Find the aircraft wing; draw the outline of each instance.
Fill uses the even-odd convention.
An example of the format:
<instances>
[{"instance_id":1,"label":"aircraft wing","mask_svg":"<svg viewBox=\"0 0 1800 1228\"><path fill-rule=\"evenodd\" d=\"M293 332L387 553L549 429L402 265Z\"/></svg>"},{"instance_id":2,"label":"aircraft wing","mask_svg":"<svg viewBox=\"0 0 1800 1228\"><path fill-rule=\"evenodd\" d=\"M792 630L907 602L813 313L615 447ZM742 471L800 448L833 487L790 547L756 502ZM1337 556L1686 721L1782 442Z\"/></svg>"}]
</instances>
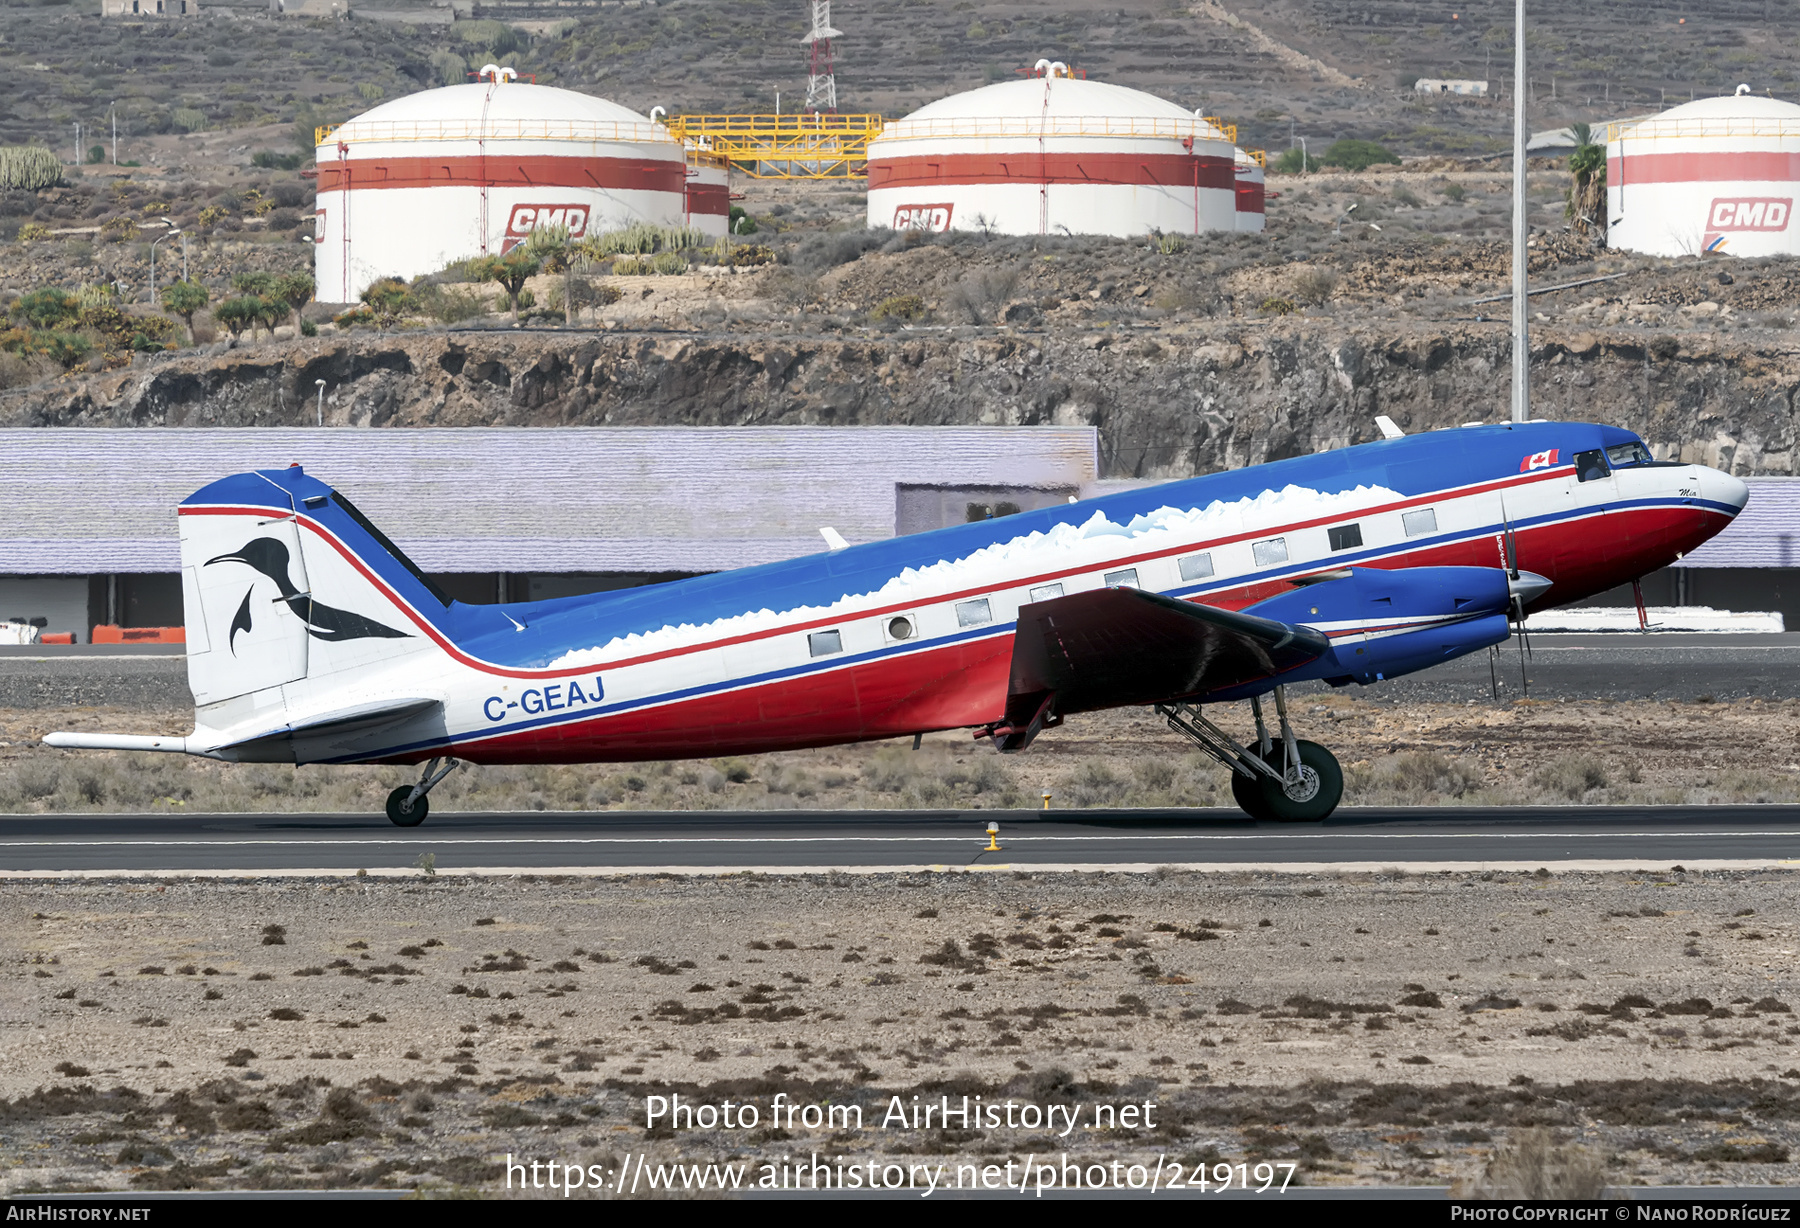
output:
<instances>
[{"instance_id":1,"label":"aircraft wing","mask_svg":"<svg viewBox=\"0 0 1800 1228\"><path fill-rule=\"evenodd\" d=\"M1022 750L1043 727L1053 727L1066 714L1125 705L1146 705L1267 678L1311 662L1331 650L1326 635L1311 628L1201 605L1131 588L1109 588L1073 594L1021 607L1017 621L1006 715L992 731L999 750Z\"/></svg>"}]
</instances>

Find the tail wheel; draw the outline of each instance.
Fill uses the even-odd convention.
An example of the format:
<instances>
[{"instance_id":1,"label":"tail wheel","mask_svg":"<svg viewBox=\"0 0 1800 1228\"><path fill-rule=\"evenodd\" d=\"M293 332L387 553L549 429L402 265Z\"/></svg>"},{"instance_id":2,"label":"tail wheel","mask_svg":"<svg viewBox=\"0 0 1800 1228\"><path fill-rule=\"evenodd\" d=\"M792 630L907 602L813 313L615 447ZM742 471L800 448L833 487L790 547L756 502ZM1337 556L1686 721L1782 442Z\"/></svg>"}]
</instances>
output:
<instances>
[{"instance_id":1,"label":"tail wheel","mask_svg":"<svg viewBox=\"0 0 1800 1228\"><path fill-rule=\"evenodd\" d=\"M1265 817L1287 822L1320 822L1333 812L1341 799L1343 790L1342 769L1330 751L1316 742L1297 740L1300 763L1299 781L1290 783L1260 776L1253 782L1245 780L1245 785L1257 789ZM1285 758L1278 747L1270 766L1284 766ZM1237 787L1237 779L1234 774L1234 793Z\"/></svg>"},{"instance_id":2,"label":"tail wheel","mask_svg":"<svg viewBox=\"0 0 1800 1228\"><path fill-rule=\"evenodd\" d=\"M424 821L429 811L428 797L421 795L415 800L408 802L415 789L412 785L398 787L389 794L386 804L387 816L393 824L402 827L416 827Z\"/></svg>"}]
</instances>

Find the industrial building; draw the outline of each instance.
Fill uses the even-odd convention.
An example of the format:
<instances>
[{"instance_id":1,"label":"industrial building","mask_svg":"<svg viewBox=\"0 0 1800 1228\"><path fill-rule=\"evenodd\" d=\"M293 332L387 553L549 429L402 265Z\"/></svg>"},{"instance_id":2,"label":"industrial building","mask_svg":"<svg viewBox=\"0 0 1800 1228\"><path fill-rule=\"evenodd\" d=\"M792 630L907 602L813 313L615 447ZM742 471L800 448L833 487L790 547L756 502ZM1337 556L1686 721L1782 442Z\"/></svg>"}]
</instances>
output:
<instances>
[{"instance_id":1,"label":"industrial building","mask_svg":"<svg viewBox=\"0 0 1800 1228\"><path fill-rule=\"evenodd\" d=\"M1652 117L1609 125L1607 147L1608 242L1611 247L1662 256L1698 255L1704 252L1743 256L1788 255L1800 250L1800 233L1792 224L1796 181L1800 172L1800 105L1752 94L1746 84L1733 96L1698 99Z\"/></svg>"},{"instance_id":2,"label":"industrial building","mask_svg":"<svg viewBox=\"0 0 1800 1228\"><path fill-rule=\"evenodd\" d=\"M439 271L456 260L509 251L542 225L563 225L576 238L642 222L668 226L693 225L723 235L729 203L718 161L697 169L691 193L687 152L664 125L608 100L519 80L512 70L489 65L478 82L429 90L388 102L333 129L319 130L315 270L319 299L354 302L371 282L383 277L411 278Z\"/></svg>"},{"instance_id":3,"label":"industrial building","mask_svg":"<svg viewBox=\"0 0 1800 1228\"><path fill-rule=\"evenodd\" d=\"M20 619L88 643L95 624L144 629L182 624L176 505L194 491L227 473L300 464L349 498L451 596L474 604L566 596L757 564L823 551L827 526L854 544L1059 503L1117 487L1098 483L1098 437L1094 428L752 427L745 428L191 429L0 429L0 485L9 495L0 511L0 620Z\"/></svg>"},{"instance_id":4,"label":"industrial building","mask_svg":"<svg viewBox=\"0 0 1800 1228\"><path fill-rule=\"evenodd\" d=\"M1063 64L1040 61L1029 77L988 86L938 100L883 128L868 146L867 224L871 227L982 230L1008 234L1096 234L1122 236L1261 229L1260 165L1243 211L1255 216L1239 221L1239 155L1232 131L1149 93L1074 76Z\"/></svg>"}]
</instances>

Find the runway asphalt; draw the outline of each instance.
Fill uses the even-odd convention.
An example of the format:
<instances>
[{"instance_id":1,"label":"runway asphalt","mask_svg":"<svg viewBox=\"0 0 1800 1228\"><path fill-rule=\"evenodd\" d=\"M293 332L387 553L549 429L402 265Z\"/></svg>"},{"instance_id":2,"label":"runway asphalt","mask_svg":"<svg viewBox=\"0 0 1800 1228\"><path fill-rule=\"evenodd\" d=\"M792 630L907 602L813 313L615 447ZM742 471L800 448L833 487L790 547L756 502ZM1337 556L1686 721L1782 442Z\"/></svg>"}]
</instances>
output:
<instances>
[{"instance_id":1,"label":"runway asphalt","mask_svg":"<svg viewBox=\"0 0 1800 1228\"><path fill-rule=\"evenodd\" d=\"M1753 697L1768 699L1800 698L1800 634L1615 633L1535 635L1525 673L1532 696L1545 698L1666 699L1690 701L1707 695L1719 701ZM84 646L0 647L0 709L75 706L161 709L191 706L181 646ZM1353 695L1385 702L1459 702L1492 698L1497 676L1501 699L1517 698L1522 690L1517 642L1503 645L1491 671L1488 653L1478 653L1405 678L1347 690ZM1294 688L1302 693L1329 688L1316 682Z\"/></svg>"},{"instance_id":2,"label":"runway asphalt","mask_svg":"<svg viewBox=\"0 0 1800 1228\"><path fill-rule=\"evenodd\" d=\"M923 869L1148 870L1163 866L1244 870L1574 868L1655 870L1800 866L1800 806L1344 809L1322 825L1259 824L1229 810L1041 812L767 812L434 814L418 829L397 829L374 815L44 815L0 817L0 874L319 873L421 874L420 858L429 853L437 873L510 871L567 872L897 871ZM983 851L989 821L998 822L1000 852Z\"/></svg>"}]
</instances>

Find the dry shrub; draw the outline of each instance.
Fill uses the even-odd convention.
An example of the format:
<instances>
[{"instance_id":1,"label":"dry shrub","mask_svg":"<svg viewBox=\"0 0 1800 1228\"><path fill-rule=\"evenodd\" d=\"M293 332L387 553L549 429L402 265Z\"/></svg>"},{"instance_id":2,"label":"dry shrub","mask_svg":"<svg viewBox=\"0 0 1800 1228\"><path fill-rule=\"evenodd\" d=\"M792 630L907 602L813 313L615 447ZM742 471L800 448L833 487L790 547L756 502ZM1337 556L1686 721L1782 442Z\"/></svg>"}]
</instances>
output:
<instances>
[{"instance_id":1,"label":"dry shrub","mask_svg":"<svg viewBox=\"0 0 1800 1228\"><path fill-rule=\"evenodd\" d=\"M1129 792L1129 785L1101 760L1090 760L1081 767L1074 776L1063 782L1059 795L1069 804L1080 808L1125 805Z\"/></svg>"},{"instance_id":2,"label":"dry shrub","mask_svg":"<svg viewBox=\"0 0 1800 1228\"><path fill-rule=\"evenodd\" d=\"M1294 301L1309 305L1317 305L1329 299L1336 288L1338 280L1336 272L1312 266L1305 266L1292 273L1290 282Z\"/></svg>"},{"instance_id":3,"label":"dry shrub","mask_svg":"<svg viewBox=\"0 0 1800 1228\"><path fill-rule=\"evenodd\" d=\"M1138 785L1143 791L1155 793L1166 793L1173 787L1177 772L1176 764L1167 758L1145 757L1135 761L1132 771Z\"/></svg>"},{"instance_id":4,"label":"dry shrub","mask_svg":"<svg viewBox=\"0 0 1800 1228\"><path fill-rule=\"evenodd\" d=\"M1461 1197L1490 1200L1530 1199L1535 1200L1598 1200L1608 1197L1604 1161L1592 1151L1560 1141L1549 1130L1539 1127L1516 1133L1510 1146L1496 1153L1480 1177Z\"/></svg>"},{"instance_id":5,"label":"dry shrub","mask_svg":"<svg viewBox=\"0 0 1800 1228\"><path fill-rule=\"evenodd\" d=\"M1588 791L1607 787L1608 779L1604 764L1594 755L1582 753L1570 753L1559 756L1539 769L1533 776L1533 782L1544 789L1572 800L1580 800Z\"/></svg>"},{"instance_id":6,"label":"dry shrub","mask_svg":"<svg viewBox=\"0 0 1800 1228\"><path fill-rule=\"evenodd\" d=\"M1019 277L1018 270L1009 268L974 272L960 279L948 296L946 305L951 315L964 317L968 323L979 325L996 323L1007 302L1011 298Z\"/></svg>"},{"instance_id":7,"label":"dry shrub","mask_svg":"<svg viewBox=\"0 0 1800 1228\"><path fill-rule=\"evenodd\" d=\"M1377 766L1370 782L1406 799L1459 798L1480 788L1482 777L1479 765L1461 760L1452 760L1434 752L1406 752L1392 757Z\"/></svg>"},{"instance_id":8,"label":"dry shrub","mask_svg":"<svg viewBox=\"0 0 1800 1228\"><path fill-rule=\"evenodd\" d=\"M0 389L27 387L60 374L60 367L44 355L23 355L0 350Z\"/></svg>"}]
</instances>

